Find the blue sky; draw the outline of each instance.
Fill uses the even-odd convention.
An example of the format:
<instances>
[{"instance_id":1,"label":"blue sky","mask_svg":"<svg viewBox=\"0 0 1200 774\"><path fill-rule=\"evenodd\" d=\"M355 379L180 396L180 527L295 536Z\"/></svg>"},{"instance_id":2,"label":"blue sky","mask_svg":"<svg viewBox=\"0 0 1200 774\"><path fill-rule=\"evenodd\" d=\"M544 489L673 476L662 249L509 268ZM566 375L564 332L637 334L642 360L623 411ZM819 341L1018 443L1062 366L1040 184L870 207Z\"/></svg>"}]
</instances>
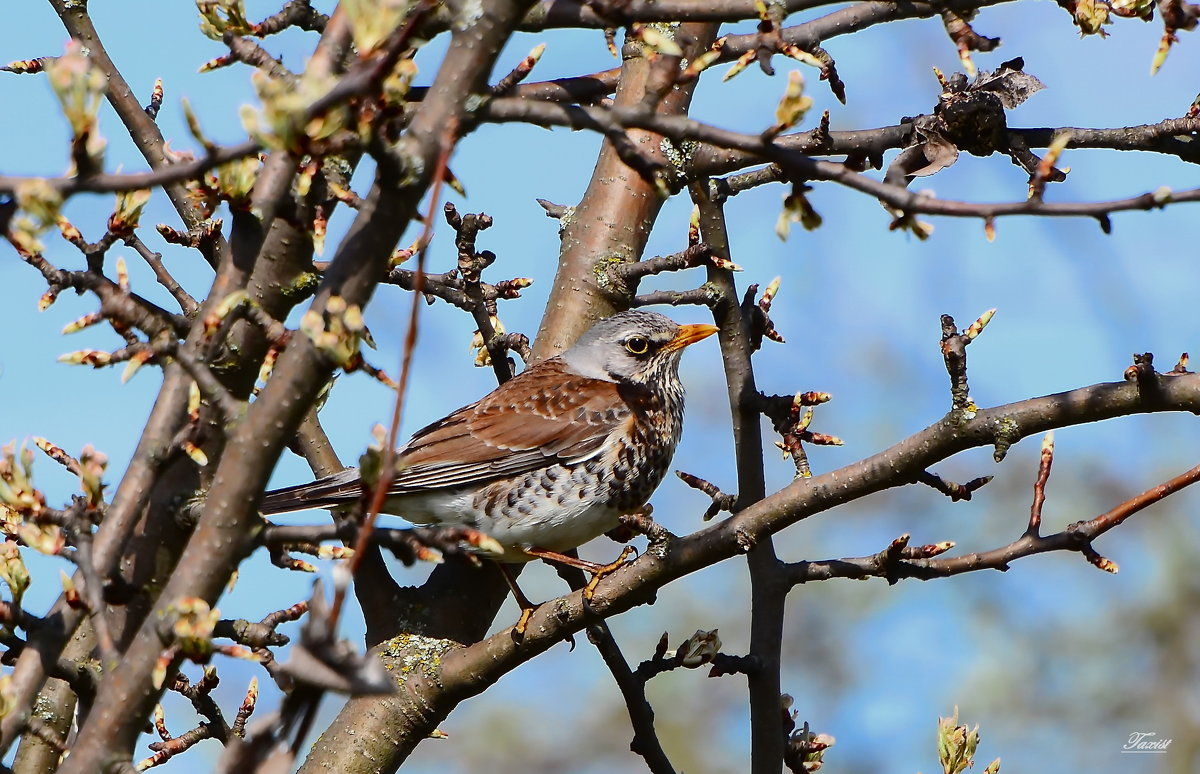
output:
<instances>
[{"instance_id":1,"label":"blue sky","mask_svg":"<svg viewBox=\"0 0 1200 774\"><path fill-rule=\"evenodd\" d=\"M788 344L768 344L757 359L759 387L769 392L828 390L835 400L818 410L814 429L844 437L847 446L812 450L813 469L826 471L872 453L937 420L949 402L938 344L938 314L950 313L964 325L991 306L1000 312L969 352L972 397L989 406L1120 377L1133 352L1154 351L1163 371L1196 342L1196 209L1190 205L1114 216L1114 234L1105 237L1093 220L1001 218L992 244L977 220L931 219L937 230L926 243L887 229L889 217L875 201L826 183L809 195L826 223L782 242L772 233L783 191L777 187L748 191L728 203L733 259L746 268L739 285L784 277L774 317ZM1197 718L1164 718L1153 705L1089 724L1090 703L1049 726L1008 711L1003 697L1030 675L1055 679L1027 689L1061 698L1092 696L1095 686L1151 652L1108 618L1117 605L1167 597L1176 581L1159 567L1173 540L1194 547L1196 496L1186 491L1103 540L1098 548L1121 563L1121 575L1105 577L1075 556L1035 557L1008 572L888 588L882 582L823 584L793 593L784 684L813 726L839 738L830 760L898 771L935 769L934 723L959 703L965 720L983 724L981 765L998 755L1017 770L1055 759L1076 770L1128 771L1118 751L1132 724L1196 729ZM39 315L42 278L7 249L0 251L0 280L9 322L0 356L0 441L42 435L73 452L91 442L113 458L108 481L117 482L157 391L159 375L150 367L122 386L116 370L91 371L55 362L62 351L120 346L116 336L99 328L63 338L61 326L96 308L93 299L68 295ZM1195 96L1199 43L1185 33L1157 77L1147 74L1162 26L1118 19L1109 39L1078 39L1067 14L1052 3L1024 2L984 9L975 27L1005 44L975 59L985 69L1018 55L1048 87L1009 115L1010 126L1122 126L1181 116ZM510 126L485 127L462 142L451 165L469 194L452 198L461 211L485 211L496 219L478 243L499 256L491 277L533 276L523 299L501 305L507 328L534 333L557 265L557 231L534 198L573 205L582 194L599 145L595 135ZM921 543L953 538L966 551L1007 543L1023 529L1037 456L1037 440L1028 440L996 467L988 449L962 454L936 469L956 481L995 473L998 478L971 503L951 505L933 491L914 488L874 496L796 526L780 539L780 555L789 560L874 553L903 531ZM192 147L178 104L186 96L219 143L243 139L237 108L254 97L244 68L195 73L223 47L199 34L192 4L129 0L91 8L102 37L135 91L148 96L156 76L167 86L160 124L177 149ZM550 715L563 725L519 730L544 745L621 720L619 699L594 653L584 643L571 654L559 647L454 714L444 726L452 740L423 746L411 762L416 771L470 770L488 738L479 732L509 709ZM1058 526L1093 514L1193 464L1200 449L1192 416L1136 417L1061 431L1046 520ZM957 56L937 21L893 24L827 43L849 92L849 105L839 105L809 70L809 92L837 130L880 126L932 109L939 89L930 69L957 70ZM631 661L649 655L667 617L673 640L717 626L730 653L747 647L748 607L743 567L731 562L662 591L657 607L631 612L613 625ZM493 385L491 372L469 364L470 317L440 304L425 309L405 432L478 397ZM58 175L67 167L67 132L43 77L5 75L0 90L11 117L0 125L0 173ZM733 489L725 392L715 345L690 349L683 368L691 409L675 466ZM1099 200L1197 184L1195 168L1150 154L1068 150L1069 180L1047 189L1047 201ZM713 681L688 673L661 678L650 686L663 725L675 723L699 701L713 701L719 724L702 727L710 770L738 770L747 745L739 677ZM732 82L702 81L692 116L728 128L756 132L770 124L784 81L750 69ZM343 460L355 460L391 407L387 390L360 375L341 379L322 417ZM1025 174L1005 158L964 157L953 168L915 184L947 198L1007 202L1025 196ZM504 73L540 41L549 43L534 79L584 73L613 66L599 32L517 35L497 68ZM307 596L310 579L277 570L260 557L245 566L237 590L220 604L226 614L255 618ZM48 4L19 3L0 32L0 61L60 53L67 37ZM367 312L377 341L374 363L395 374L409 301L385 287ZM676 533L698 528L703 499L672 479L655 495L656 516ZM668 254L685 246L689 203L667 202L646 254ZM1057 652L1039 633L1108 630L1114 659ZM152 233L149 240L193 294L203 294L210 276L199 255L161 244ZM144 169L112 112L101 118L110 168ZM89 239L99 237L112 197L73 198L66 212ZM37 478L53 502L69 496L74 483L49 460L38 460ZM243 664L222 663L221 701L232 709L252 672ZM295 69L316 38L296 33L265 43ZM170 301L130 251L121 247L137 291L166 304ZM525 591L536 599L563 592L552 572L535 567ZM430 269L439 272L454 264L453 242L444 228L436 233ZM50 234L48 258L62 266L79 265L79 253ZM142 223L178 223L164 196L156 194ZM284 458L274 480L291 484L309 475L301 459ZM55 572L35 577L33 604L46 604L58 590ZM793 469L768 449L769 487L785 486ZM436 41L418 58L426 84L443 50ZM659 280L653 287L686 287L703 281L697 271ZM186 709L175 702L172 731L188 728ZM600 540L584 554L607 559L615 546ZM702 309L671 310L680 321L703 321ZM247 2L251 18L273 11L269 3ZM348 221L342 211L331 225L330 246ZM400 570L402 583L419 583L419 570ZM209 751L191 753L180 765L193 767Z\"/></svg>"}]
</instances>

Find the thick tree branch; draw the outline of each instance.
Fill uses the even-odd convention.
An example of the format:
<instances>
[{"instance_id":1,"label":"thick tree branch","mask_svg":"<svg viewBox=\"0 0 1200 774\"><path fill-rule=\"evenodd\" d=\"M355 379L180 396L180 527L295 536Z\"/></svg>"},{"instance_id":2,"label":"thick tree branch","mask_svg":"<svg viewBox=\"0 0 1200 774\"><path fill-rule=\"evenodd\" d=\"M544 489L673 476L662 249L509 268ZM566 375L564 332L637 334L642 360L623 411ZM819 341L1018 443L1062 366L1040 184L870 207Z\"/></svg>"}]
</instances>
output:
<instances>
[{"instance_id":1,"label":"thick tree branch","mask_svg":"<svg viewBox=\"0 0 1200 774\"><path fill-rule=\"evenodd\" d=\"M634 148L647 164L664 165L661 138L649 132L631 132L624 152L610 140L602 149L588 187L569 221L563 224L559 266L533 350L535 359L546 358L566 348L593 322L629 304L604 286L603 267L611 263L633 262L639 258L662 201L655 184L630 166L629 152ZM676 63L664 60L653 63L642 53L640 45L626 44L630 54L625 60L614 104L641 113L679 117L686 114L695 83L676 88L649 110L644 105L654 69L677 67ZM705 49L716 35L715 25L686 26L679 30L690 35L689 52Z\"/></svg>"},{"instance_id":2,"label":"thick tree branch","mask_svg":"<svg viewBox=\"0 0 1200 774\"><path fill-rule=\"evenodd\" d=\"M611 616L652 600L656 589L701 568L744 552L763 538L808 517L870 493L914 482L922 470L967 448L991 445L1004 438L1009 443L1049 429L1139 413L1177 411L1200 414L1200 375L1158 376L1159 392L1147 398L1134 383L1107 383L982 410L966 426L947 418L873 456L831 472L795 482L721 522L673 542L670 551L663 557L648 554L600 581L592 601L586 607L578 591L539 608L531 618L525 638L516 643L507 629L478 644L446 652L437 681L419 674L410 675L399 695L388 700L394 711L411 713L425 733L431 732L456 703L482 692L505 674L586 626L590 615Z\"/></svg>"},{"instance_id":3,"label":"thick tree branch","mask_svg":"<svg viewBox=\"0 0 1200 774\"><path fill-rule=\"evenodd\" d=\"M301 336L285 350L268 384L234 432L220 462L201 522L158 602L160 615L168 615L171 603L182 595L214 599L251 544L253 509L276 457L326 380L333 364ZM321 305L335 292L349 303L365 303L407 221L396 213L412 213L428 179L420 175L402 186L385 170L327 272L316 304ZM422 161L426 176L431 173L441 142L441 128L461 114L469 87L482 81L507 33L506 25L515 22L511 8L490 8L475 24L455 34L455 44L461 55L442 68L432 91L403 141L403 151ZM143 634L135 640L113 679L105 681L89 722L81 731L79 752L68 761L66 771L90 771L114 752L125 756L154 695L148 680L159 651L156 616L151 617ZM367 71L364 83L378 83L378 75Z\"/></svg>"}]
</instances>

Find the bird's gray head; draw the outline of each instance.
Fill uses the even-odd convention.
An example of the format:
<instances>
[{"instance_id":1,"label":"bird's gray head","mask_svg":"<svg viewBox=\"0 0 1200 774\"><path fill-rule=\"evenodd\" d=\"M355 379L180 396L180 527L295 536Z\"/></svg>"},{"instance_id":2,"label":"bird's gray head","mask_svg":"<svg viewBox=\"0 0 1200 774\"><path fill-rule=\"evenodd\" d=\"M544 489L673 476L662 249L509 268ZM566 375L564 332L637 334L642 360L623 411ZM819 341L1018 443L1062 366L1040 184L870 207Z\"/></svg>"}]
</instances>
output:
<instances>
[{"instance_id":1,"label":"bird's gray head","mask_svg":"<svg viewBox=\"0 0 1200 774\"><path fill-rule=\"evenodd\" d=\"M622 312L600 321L582 335L575 345L561 355L571 369L578 374L608 381L646 383L653 378L676 378L679 359L684 348L716 332L717 328L711 325L680 325L661 314L640 310Z\"/></svg>"}]
</instances>

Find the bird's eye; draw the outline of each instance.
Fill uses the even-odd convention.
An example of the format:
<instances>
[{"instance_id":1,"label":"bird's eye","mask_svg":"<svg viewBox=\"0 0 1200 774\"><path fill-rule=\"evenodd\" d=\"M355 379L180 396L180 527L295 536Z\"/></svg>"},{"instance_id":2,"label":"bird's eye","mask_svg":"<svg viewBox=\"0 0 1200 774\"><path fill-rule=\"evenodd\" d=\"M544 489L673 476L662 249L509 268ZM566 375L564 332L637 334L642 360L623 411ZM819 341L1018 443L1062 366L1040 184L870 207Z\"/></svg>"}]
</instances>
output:
<instances>
[{"instance_id":1,"label":"bird's eye","mask_svg":"<svg viewBox=\"0 0 1200 774\"><path fill-rule=\"evenodd\" d=\"M628 351L635 355L643 355L649 350L649 343L646 338L638 336L633 336L626 340L625 345Z\"/></svg>"}]
</instances>

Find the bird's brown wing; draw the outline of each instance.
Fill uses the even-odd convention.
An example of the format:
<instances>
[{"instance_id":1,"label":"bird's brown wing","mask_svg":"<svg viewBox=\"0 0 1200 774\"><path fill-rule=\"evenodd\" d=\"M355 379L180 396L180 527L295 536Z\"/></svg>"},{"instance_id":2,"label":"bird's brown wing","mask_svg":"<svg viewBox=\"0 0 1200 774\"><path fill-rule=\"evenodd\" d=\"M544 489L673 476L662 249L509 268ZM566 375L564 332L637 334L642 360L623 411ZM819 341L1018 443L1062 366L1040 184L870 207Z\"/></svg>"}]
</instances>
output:
<instances>
[{"instance_id":1,"label":"bird's brown wing","mask_svg":"<svg viewBox=\"0 0 1200 774\"><path fill-rule=\"evenodd\" d=\"M583 459L600 450L608 436L632 415L629 408L618 392L616 383L571 374L560 360L551 359L528 369L477 402L421 430L400 451L397 474L391 490L395 495L413 490L465 485L539 469L555 462Z\"/></svg>"},{"instance_id":2,"label":"bird's brown wing","mask_svg":"<svg viewBox=\"0 0 1200 774\"><path fill-rule=\"evenodd\" d=\"M397 470L389 493L395 495L421 490L466 486L542 468L553 463L583 459L599 451L610 434L633 415L614 383L569 373L562 361L555 358L534 365L481 399L418 431L398 453ZM311 483L267 493L261 508L266 514L334 505L356 500L362 492L357 470L350 469Z\"/></svg>"}]
</instances>

